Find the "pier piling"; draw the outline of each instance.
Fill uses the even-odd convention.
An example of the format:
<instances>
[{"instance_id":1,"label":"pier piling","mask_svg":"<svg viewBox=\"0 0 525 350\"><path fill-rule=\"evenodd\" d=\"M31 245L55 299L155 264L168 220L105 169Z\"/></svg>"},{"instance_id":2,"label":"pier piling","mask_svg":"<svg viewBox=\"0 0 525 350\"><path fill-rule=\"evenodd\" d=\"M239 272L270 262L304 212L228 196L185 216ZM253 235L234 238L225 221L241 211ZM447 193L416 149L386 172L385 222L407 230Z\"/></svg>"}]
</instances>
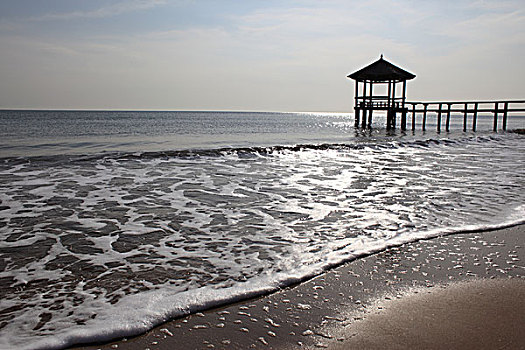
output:
<instances>
[{"instance_id":1,"label":"pier piling","mask_svg":"<svg viewBox=\"0 0 525 350\"><path fill-rule=\"evenodd\" d=\"M412 128L413 132L415 130L416 118L415 105L412 105Z\"/></svg>"},{"instance_id":2,"label":"pier piling","mask_svg":"<svg viewBox=\"0 0 525 350\"><path fill-rule=\"evenodd\" d=\"M406 112L402 112L401 119L401 128L402 130L406 130Z\"/></svg>"},{"instance_id":3,"label":"pier piling","mask_svg":"<svg viewBox=\"0 0 525 350\"><path fill-rule=\"evenodd\" d=\"M472 114L472 131L475 132L477 128L478 117L480 113L493 115L493 123L492 127L493 131L498 131L498 117L502 114L501 130L507 130L509 114L519 112L525 112L525 100L509 100L505 101L470 101L454 102L450 101L438 102L414 102L408 101L404 102L409 106L405 109L412 114L412 130L416 129L416 119L417 113L422 113L422 118L421 127L424 132L426 130L427 122L429 116L436 116L437 132L441 132L443 128L443 114L447 113L444 127L448 133L450 128L451 119L462 116L463 122L463 131L467 132L469 120L469 114Z\"/></svg>"},{"instance_id":4,"label":"pier piling","mask_svg":"<svg viewBox=\"0 0 525 350\"><path fill-rule=\"evenodd\" d=\"M494 114L493 131L497 131L498 112L499 103L497 101L495 104Z\"/></svg>"},{"instance_id":5,"label":"pier piling","mask_svg":"<svg viewBox=\"0 0 525 350\"><path fill-rule=\"evenodd\" d=\"M449 103L446 105L448 106L447 110L446 123L446 131L449 132L450 130L450 122L451 108L451 104Z\"/></svg>"},{"instance_id":6,"label":"pier piling","mask_svg":"<svg viewBox=\"0 0 525 350\"><path fill-rule=\"evenodd\" d=\"M504 104L503 121L502 128L505 132L507 128L507 120L508 106L508 102L505 102Z\"/></svg>"},{"instance_id":7,"label":"pier piling","mask_svg":"<svg viewBox=\"0 0 525 350\"><path fill-rule=\"evenodd\" d=\"M422 126L422 130L425 131L426 129L427 110L428 103L427 105L425 102L424 106L423 117Z\"/></svg>"},{"instance_id":8,"label":"pier piling","mask_svg":"<svg viewBox=\"0 0 525 350\"><path fill-rule=\"evenodd\" d=\"M474 105L474 112L473 116L472 131L474 132L476 131L477 123L478 104L477 102L476 102Z\"/></svg>"},{"instance_id":9,"label":"pier piling","mask_svg":"<svg viewBox=\"0 0 525 350\"><path fill-rule=\"evenodd\" d=\"M464 112L463 124L463 132L466 132L467 130L467 115L468 107L468 103L466 103L465 102L464 107L463 114Z\"/></svg>"},{"instance_id":10,"label":"pier piling","mask_svg":"<svg viewBox=\"0 0 525 350\"><path fill-rule=\"evenodd\" d=\"M437 117L437 132L440 133L441 131L441 117L442 109L442 105L443 104L439 103L439 107Z\"/></svg>"}]
</instances>

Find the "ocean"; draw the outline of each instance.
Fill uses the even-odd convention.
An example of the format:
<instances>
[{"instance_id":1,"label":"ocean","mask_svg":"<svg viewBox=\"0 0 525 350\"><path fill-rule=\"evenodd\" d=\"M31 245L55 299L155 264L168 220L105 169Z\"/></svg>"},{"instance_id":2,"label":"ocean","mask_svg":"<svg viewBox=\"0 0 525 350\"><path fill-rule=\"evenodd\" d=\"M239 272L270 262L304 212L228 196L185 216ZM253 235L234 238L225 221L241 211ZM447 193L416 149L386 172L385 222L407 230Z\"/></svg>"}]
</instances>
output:
<instances>
[{"instance_id":1,"label":"ocean","mask_svg":"<svg viewBox=\"0 0 525 350\"><path fill-rule=\"evenodd\" d=\"M435 118L429 118L426 131L384 130L384 117L377 117L371 129L354 128L354 117L346 113L45 111L0 111L0 349L62 348L80 342L91 342L138 334L174 317L267 293L311 277L341 263L400 244L434 236L503 227L525 222L525 136L510 132L492 132L492 117L479 116L477 133L462 131L462 116L452 116L451 132L436 132ZM510 116L508 129L525 128L525 117Z\"/></svg>"}]
</instances>

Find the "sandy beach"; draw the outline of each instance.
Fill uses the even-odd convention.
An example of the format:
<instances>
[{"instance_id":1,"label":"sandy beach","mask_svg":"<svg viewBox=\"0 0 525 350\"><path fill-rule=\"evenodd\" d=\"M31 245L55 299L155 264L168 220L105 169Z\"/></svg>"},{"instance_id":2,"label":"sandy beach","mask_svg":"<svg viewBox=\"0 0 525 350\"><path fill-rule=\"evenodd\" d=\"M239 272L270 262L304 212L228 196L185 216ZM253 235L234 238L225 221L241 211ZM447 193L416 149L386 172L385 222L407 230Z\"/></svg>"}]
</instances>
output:
<instances>
[{"instance_id":1,"label":"sandy beach","mask_svg":"<svg viewBox=\"0 0 525 350\"><path fill-rule=\"evenodd\" d=\"M303 349L329 348L334 349L414 349L418 348L437 349L525 349L525 252L524 246L525 225L498 230L446 236L407 244L349 262L308 281L266 296L192 315L163 324L141 336L100 345L83 346L76 349Z\"/></svg>"},{"instance_id":2,"label":"sandy beach","mask_svg":"<svg viewBox=\"0 0 525 350\"><path fill-rule=\"evenodd\" d=\"M363 320L343 329L341 333L341 344L330 347L336 349L506 349L525 349L525 335L523 331L525 323L525 280L516 278L510 279L485 279L459 282L426 290L416 289L413 294L394 300L380 302Z\"/></svg>"}]
</instances>

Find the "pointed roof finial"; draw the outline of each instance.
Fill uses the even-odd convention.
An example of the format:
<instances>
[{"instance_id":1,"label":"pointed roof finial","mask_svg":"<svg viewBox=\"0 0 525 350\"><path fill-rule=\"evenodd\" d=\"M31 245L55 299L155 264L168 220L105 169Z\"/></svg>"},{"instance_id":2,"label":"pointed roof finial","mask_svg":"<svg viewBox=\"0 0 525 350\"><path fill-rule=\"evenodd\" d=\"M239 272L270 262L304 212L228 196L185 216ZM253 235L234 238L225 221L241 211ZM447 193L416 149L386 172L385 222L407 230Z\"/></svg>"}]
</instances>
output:
<instances>
[{"instance_id":1,"label":"pointed roof finial","mask_svg":"<svg viewBox=\"0 0 525 350\"><path fill-rule=\"evenodd\" d=\"M383 54L381 54L380 57L380 59L383 59Z\"/></svg>"}]
</instances>

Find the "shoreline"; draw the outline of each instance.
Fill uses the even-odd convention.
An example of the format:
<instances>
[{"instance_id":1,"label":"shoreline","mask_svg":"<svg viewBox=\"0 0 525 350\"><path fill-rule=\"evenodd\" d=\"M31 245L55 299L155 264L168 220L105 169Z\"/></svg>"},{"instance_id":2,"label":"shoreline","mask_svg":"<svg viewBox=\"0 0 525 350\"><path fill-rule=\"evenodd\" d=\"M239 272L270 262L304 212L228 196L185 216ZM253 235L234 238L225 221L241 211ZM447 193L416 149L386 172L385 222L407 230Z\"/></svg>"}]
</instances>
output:
<instances>
[{"instance_id":1,"label":"shoreline","mask_svg":"<svg viewBox=\"0 0 525 350\"><path fill-rule=\"evenodd\" d=\"M309 280L274 293L194 314L165 323L138 337L99 344L71 347L75 349L228 349L274 349L337 348L350 338L358 339L353 333L348 334L347 330L368 317L378 307L378 303L398 299L408 298L421 289L434 290L446 288L450 283L496 279L518 278L525 282L525 224L489 231L455 234L417 241L390 248L346 263Z\"/></svg>"}]
</instances>

